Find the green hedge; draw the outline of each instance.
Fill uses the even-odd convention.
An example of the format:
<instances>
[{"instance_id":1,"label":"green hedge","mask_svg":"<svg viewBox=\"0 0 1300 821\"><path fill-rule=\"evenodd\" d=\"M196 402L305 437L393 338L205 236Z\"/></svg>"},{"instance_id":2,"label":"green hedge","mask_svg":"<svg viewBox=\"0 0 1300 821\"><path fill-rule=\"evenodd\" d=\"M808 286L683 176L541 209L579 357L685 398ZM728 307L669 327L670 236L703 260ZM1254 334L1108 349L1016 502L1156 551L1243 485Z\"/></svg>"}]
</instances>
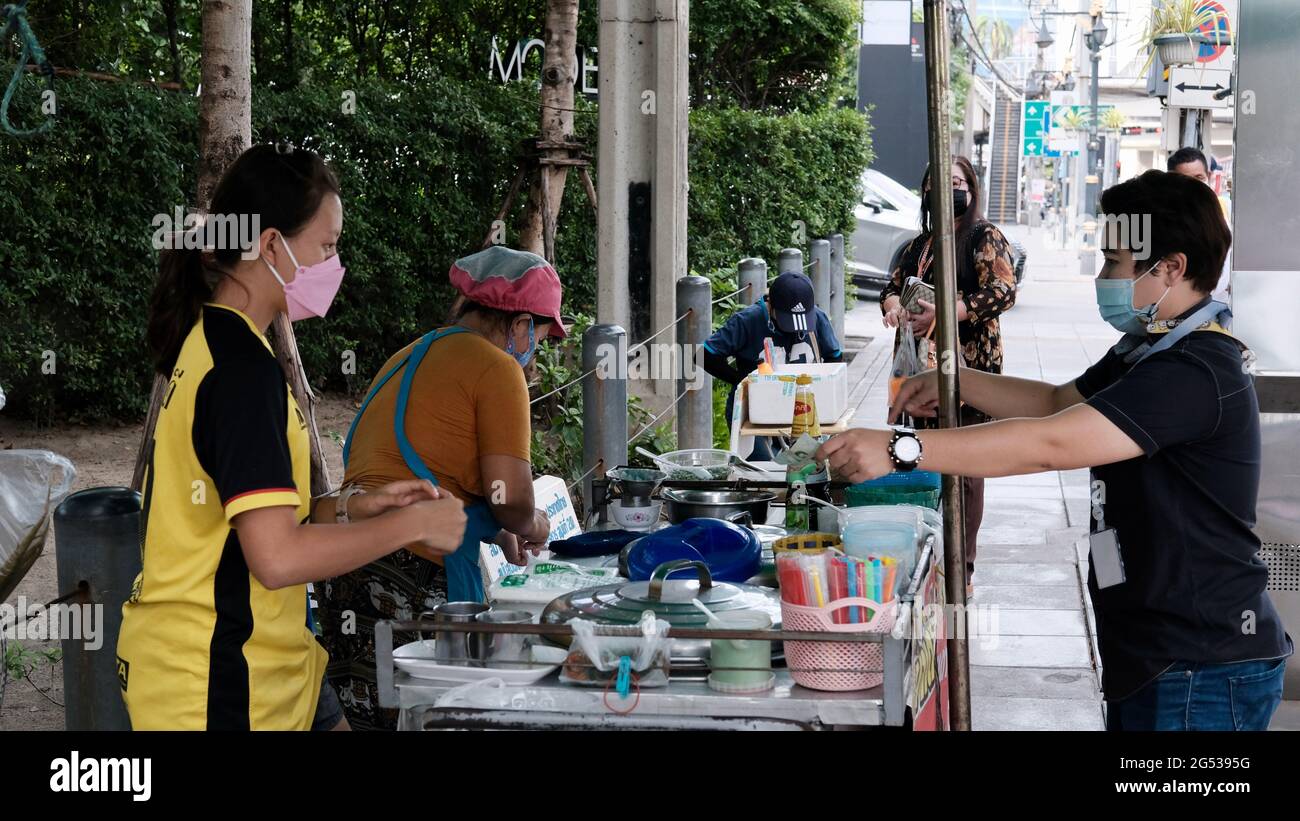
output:
<instances>
[{"instance_id":1,"label":"green hedge","mask_svg":"<svg viewBox=\"0 0 1300 821\"><path fill-rule=\"evenodd\" d=\"M61 79L58 125L36 140L0 139L0 382L8 395L7 413L39 419L136 418L143 410L151 377L143 344L144 312L157 265L151 219L193 200L197 142L195 98L135 85ZM290 142L319 150L335 165L344 191L345 225L340 252L349 275L328 320L298 324L300 349L311 381L324 389L360 390L391 351L442 319L450 300L446 274L451 261L479 246L513 176L519 138L535 132L535 103L523 85L436 80L413 87L369 80L350 86L254 92L254 140ZM691 112L689 257L692 269L727 267L751 253L774 259L777 249L791 245L791 221L804 220L810 238L836 230L850 233L860 171L871 158L865 118L845 109L782 116L713 108ZM595 219L574 180L557 235L557 266L566 284L566 311L591 313L595 299ZM580 102L576 131L596 149L594 107ZM344 90L356 91L356 115L341 113ZM343 352L356 352L356 375L343 374ZM54 351L54 373L48 371L46 351Z\"/></svg>"}]
</instances>

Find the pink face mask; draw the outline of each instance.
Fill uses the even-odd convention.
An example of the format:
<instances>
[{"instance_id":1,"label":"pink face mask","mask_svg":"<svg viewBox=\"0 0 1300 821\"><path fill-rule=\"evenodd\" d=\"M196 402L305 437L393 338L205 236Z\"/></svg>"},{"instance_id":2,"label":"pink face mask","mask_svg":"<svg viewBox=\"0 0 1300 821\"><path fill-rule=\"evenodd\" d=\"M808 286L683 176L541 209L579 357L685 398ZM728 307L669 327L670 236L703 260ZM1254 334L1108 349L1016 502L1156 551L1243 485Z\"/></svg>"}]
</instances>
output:
<instances>
[{"instance_id":1,"label":"pink face mask","mask_svg":"<svg viewBox=\"0 0 1300 821\"><path fill-rule=\"evenodd\" d=\"M341 265L337 254L311 266L301 266L282 234L281 240L296 268L295 278L287 284L270 262L262 259L285 291L288 318L293 321L314 317L324 317L340 287L345 270Z\"/></svg>"}]
</instances>

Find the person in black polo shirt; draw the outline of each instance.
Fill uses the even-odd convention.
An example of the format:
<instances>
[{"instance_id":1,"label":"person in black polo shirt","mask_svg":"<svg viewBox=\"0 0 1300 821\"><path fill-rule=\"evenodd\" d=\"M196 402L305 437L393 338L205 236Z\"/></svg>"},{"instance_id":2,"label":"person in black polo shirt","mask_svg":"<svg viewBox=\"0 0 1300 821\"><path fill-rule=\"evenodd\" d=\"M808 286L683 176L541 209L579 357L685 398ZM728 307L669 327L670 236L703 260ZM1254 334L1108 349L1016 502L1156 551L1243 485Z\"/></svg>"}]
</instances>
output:
<instances>
[{"instance_id":1,"label":"person in black polo shirt","mask_svg":"<svg viewBox=\"0 0 1300 821\"><path fill-rule=\"evenodd\" d=\"M1092 467L1094 493L1089 590L1096 614L1109 730L1264 730L1281 700L1285 662L1294 646L1265 590L1267 573L1253 529L1260 472L1259 411L1246 349L1223 328L1227 307L1210 299L1232 238L1211 189L1194 179L1155 170L1105 191L1101 205L1111 227L1127 221L1130 230L1150 217L1149 231L1107 231L1104 244L1105 262L1095 285L1101 316L1126 335L1110 352L1073 382L1061 386L962 369L962 399L1001 421L964 428L915 433L907 430L855 430L830 439L817 453L838 477L858 481L917 466L950 474L992 477ZM890 414L934 415L938 401L938 380L933 370L905 382Z\"/></svg>"}]
</instances>

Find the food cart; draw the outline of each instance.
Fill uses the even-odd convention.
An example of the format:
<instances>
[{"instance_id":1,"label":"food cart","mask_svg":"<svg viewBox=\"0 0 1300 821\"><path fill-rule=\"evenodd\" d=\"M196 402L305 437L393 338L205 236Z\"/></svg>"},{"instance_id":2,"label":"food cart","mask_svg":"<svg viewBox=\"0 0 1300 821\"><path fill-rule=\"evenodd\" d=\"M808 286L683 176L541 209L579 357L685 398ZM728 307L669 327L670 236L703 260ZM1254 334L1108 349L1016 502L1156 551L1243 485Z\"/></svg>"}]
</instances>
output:
<instances>
[{"instance_id":1,"label":"food cart","mask_svg":"<svg viewBox=\"0 0 1300 821\"><path fill-rule=\"evenodd\" d=\"M774 686L761 693L739 694L716 691L706 681L707 665L671 663L667 685L641 688L633 695L618 697L599 687L584 687L562 681L563 664L525 664L533 674L499 671L501 678L492 682L494 670L462 671L455 681L432 677L403 658L401 635L420 639L434 629L428 619L381 621L374 630L380 706L399 709L398 729L626 729L813 730L886 727L934 730L948 728L947 666L942 547L941 536L932 532L918 536L915 569L900 587L890 630L873 633L831 633L791 629L788 624L764 631L672 626L667 634L676 642L707 642L712 639L771 640L777 651L773 655ZM781 649L785 642L873 643L880 646L880 684L866 689L847 691L816 690L799 684ZM566 644L574 633L570 624L549 622L544 617L539 624L437 624L438 633L521 633L555 644ZM778 483L741 479L666 482L665 487L720 490L750 490ZM707 579L681 581L687 603L694 591L709 589ZM593 521L600 521L606 488L600 484ZM844 490L843 483L833 483L835 492Z\"/></svg>"}]
</instances>

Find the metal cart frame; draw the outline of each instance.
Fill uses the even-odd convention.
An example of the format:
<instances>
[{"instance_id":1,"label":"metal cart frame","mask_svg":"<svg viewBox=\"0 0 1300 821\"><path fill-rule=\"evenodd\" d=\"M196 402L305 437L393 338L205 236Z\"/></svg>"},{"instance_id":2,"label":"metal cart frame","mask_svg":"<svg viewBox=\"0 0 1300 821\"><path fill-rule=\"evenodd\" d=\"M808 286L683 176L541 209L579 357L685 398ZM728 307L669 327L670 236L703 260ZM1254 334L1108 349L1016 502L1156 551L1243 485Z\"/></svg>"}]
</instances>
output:
<instances>
[{"instance_id":1,"label":"metal cart frame","mask_svg":"<svg viewBox=\"0 0 1300 821\"><path fill-rule=\"evenodd\" d=\"M380 707L399 709L399 730L470 729L578 729L821 730L839 728L905 727L922 708L935 706L936 729L946 727L946 659L942 619L933 620L919 610L943 604L942 557L931 535L923 546L915 572L901 600L892 634L832 634L769 630L762 635L773 640L866 641L883 644L883 684L872 689L850 692L824 692L797 686L786 669L776 669L776 688L758 695L734 695L715 692L702 680L673 678L667 686L642 690L634 713L614 713L604 706L601 690L560 683L555 672L531 686L518 688L538 698L561 690L567 699L587 702L578 709L521 708L491 710L435 706L436 702L457 684L416 678L397 669L393 662L393 631L418 633L429 629L428 622L387 620L376 624L375 648ZM555 633L566 628L562 625L474 625L439 625L474 632ZM680 638L755 638L749 631L714 631L673 628L670 635Z\"/></svg>"}]
</instances>

